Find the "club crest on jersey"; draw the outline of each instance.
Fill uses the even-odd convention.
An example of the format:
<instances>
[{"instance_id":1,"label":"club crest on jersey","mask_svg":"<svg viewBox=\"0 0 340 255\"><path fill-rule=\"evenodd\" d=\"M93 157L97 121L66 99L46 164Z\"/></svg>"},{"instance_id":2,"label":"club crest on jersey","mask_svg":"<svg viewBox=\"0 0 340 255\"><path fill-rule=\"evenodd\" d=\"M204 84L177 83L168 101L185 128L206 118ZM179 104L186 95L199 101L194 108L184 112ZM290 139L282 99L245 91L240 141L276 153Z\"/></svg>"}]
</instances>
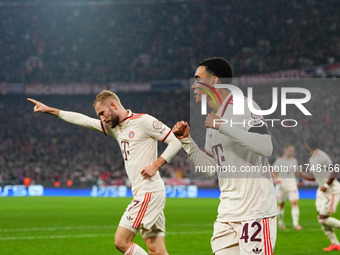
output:
<instances>
[{"instance_id":1,"label":"club crest on jersey","mask_svg":"<svg viewBox=\"0 0 340 255\"><path fill-rule=\"evenodd\" d=\"M135 135L133 131L130 131L129 136L130 139L134 138Z\"/></svg>"},{"instance_id":2,"label":"club crest on jersey","mask_svg":"<svg viewBox=\"0 0 340 255\"><path fill-rule=\"evenodd\" d=\"M154 121L153 124L153 128L157 130L162 128L162 123L159 121Z\"/></svg>"}]
</instances>

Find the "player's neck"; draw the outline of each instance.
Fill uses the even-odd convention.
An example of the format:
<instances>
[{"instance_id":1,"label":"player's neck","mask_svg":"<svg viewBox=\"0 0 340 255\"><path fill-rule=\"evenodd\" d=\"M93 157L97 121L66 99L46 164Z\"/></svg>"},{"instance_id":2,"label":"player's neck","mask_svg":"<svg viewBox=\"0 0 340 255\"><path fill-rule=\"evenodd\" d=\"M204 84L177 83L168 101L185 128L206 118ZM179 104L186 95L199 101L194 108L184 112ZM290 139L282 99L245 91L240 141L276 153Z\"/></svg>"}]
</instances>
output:
<instances>
[{"instance_id":1,"label":"player's neck","mask_svg":"<svg viewBox=\"0 0 340 255\"><path fill-rule=\"evenodd\" d=\"M129 115L129 111L123 108L122 108L120 113L119 116L119 123L123 120L127 118Z\"/></svg>"},{"instance_id":2,"label":"player's neck","mask_svg":"<svg viewBox=\"0 0 340 255\"><path fill-rule=\"evenodd\" d=\"M223 91L223 93L218 93L220 96L221 102L223 103L225 99L226 99L229 94L228 90L227 92ZM213 113L215 113L216 114L221 106L221 105L219 102L215 105L214 103L211 107L209 107L213 109Z\"/></svg>"}]
</instances>

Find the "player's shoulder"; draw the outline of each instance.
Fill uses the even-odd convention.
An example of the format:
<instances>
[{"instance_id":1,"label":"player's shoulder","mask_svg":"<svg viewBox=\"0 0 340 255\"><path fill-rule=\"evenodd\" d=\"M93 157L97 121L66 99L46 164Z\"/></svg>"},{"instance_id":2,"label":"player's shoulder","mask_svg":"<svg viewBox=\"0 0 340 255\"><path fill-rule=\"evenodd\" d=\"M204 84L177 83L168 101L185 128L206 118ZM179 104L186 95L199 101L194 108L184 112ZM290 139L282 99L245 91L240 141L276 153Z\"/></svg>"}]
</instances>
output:
<instances>
[{"instance_id":1,"label":"player's shoulder","mask_svg":"<svg viewBox=\"0 0 340 255\"><path fill-rule=\"evenodd\" d=\"M316 149L314 155L317 157L324 157L329 155L324 151L320 149Z\"/></svg>"},{"instance_id":2,"label":"player's shoulder","mask_svg":"<svg viewBox=\"0 0 340 255\"><path fill-rule=\"evenodd\" d=\"M146 119L147 117L145 113L131 113L131 115L122 121L123 123L123 121L127 122L127 126L136 128L140 128L145 126Z\"/></svg>"},{"instance_id":3,"label":"player's shoulder","mask_svg":"<svg viewBox=\"0 0 340 255\"><path fill-rule=\"evenodd\" d=\"M262 109L260 107L254 100L247 97L244 97L243 104L244 102L244 115L247 116L258 117L263 118L263 116L262 115L254 114L250 108L249 109L249 105L252 105L253 109L258 110L256 111L261 111Z\"/></svg>"},{"instance_id":4,"label":"player's shoulder","mask_svg":"<svg viewBox=\"0 0 340 255\"><path fill-rule=\"evenodd\" d=\"M261 109L259 105L258 106L257 102L252 99L251 99L248 97L244 97L244 103L247 107L247 109L250 101L251 103L254 107L254 108L259 110Z\"/></svg>"},{"instance_id":5,"label":"player's shoulder","mask_svg":"<svg viewBox=\"0 0 340 255\"><path fill-rule=\"evenodd\" d=\"M164 125L163 123L153 116L149 114L145 113L135 113L131 118L132 122L133 121L141 127L145 127L148 128L152 126L155 129L161 129Z\"/></svg>"},{"instance_id":6,"label":"player's shoulder","mask_svg":"<svg viewBox=\"0 0 340 255\"><path fill-rule=\"evenodd\" d=\"M292 156L292 161L298 162L296 161L298 161L297 158L293 157Z\"/></svg>"},{"instance_id":7,"label":"player's shoulder","mask_svg":"<svg viewBox=\"0 0 340 255\"><path fill-rule=\"evenodd\" d=\"M129 119L130 120L137 120L142 118L148 115L149 114L141 113L132 113L132 114Z\"/></svg>"},{"instance_id":8,"label":"player's shoulder","mask_svg":"<svg viewBox=\"0 0 340 255\"><path fill-rule=\"evenodd\" d=\"M151 115L146 113L134 113L132 117L131 116L131 120L132 120L139 123L153 123L158 121L158 119Z\"/></svg>"},{"instance_id":9,"label":"player's shoulder","mask_svg":"<svg viewBox=\"0 0 340 255\"><path fill-rule=\"evenodd\" d=\"M318 149L317 153L319 154L319 157L330 159L330 157L325 151Z\"/></svg>"},{"instance_id":10,"label":"player's shoulder","mask_svg":"<svg viewBox=\"0 0 340 255\"><path fill-rule=\"evenodd\" d=\"M298 160L294 157L289 157L281 156L284 160L289 161L296 161Z\"/></svg>"},{"instance_id":11,"label":"player's shoulder","mask_svg":"<svg viewBox=\"0 0 340 255\"><path fill-rule=\"evenodd\" d=\"M298 165L298 161L297 158L293 157L292 158L291 156L290 161L289 163L294 165Z\"/></svg>"},{"instance_id":12,"label":"player's shoulder","mask_svg":"<svg viewBox=\"0 0 340 255\"><path fill-rule=\"evenodd\" d=\"M236 107L237 105L238 107L237 103L241 103L242 104L243 102L244 108L244 113L246 113L248 109L248 100L250 100L249 98L245 97L243 97L241 102L240 101L236 101L235 103L235 101L233 96L232 96L228 98L227 99L227 100L224 106L224 108L227 108L227 106L230 106L231 110L233 108L236 103ZM255 109L260 109L257 103L253 100L252 101L253 105Z\"/></svg>"},{"instance_id":13,"label":"player's shoulder","mask_svg":"<svg viewBox=\"0 0 340 255\"><path fill-rule=\"evenodd\" d=\"M278 164L284 161L284 158L281 156L277 158L276 159L274 163L274 164Z\"/></svg>"},{"instance_id":14,"label":"player's shoulder","mask_svg":"<svg viewBox=\"0 0 340 255\"><path fill-rule=\"evenodd\" d=\"M251 104L254 110L261 111L261 109L259 105L253 100L246 97L244 97L244 114L243 118L249 121L246 123L251 127L258 125L268 127L266 120L262 114L258 112L254 113L250 108L249 110L249 105ZM248 102L251 100L251 103Z\"/></svg>"},{"instance_id":15,"label":"player's shoulder","mask_svg":"<svg viewBox=\"0 0 340 255\"><path fill-rule=\"evenodd\" d=\"M262 110L261 109L257 103L253 100L249 99L248 97L244 97L235 101L233 96L229 97L227 97L226 101L224 104L222 114L223 116L227 111L229 112L233 112L233 108L238 106L242 107L242 103L243 105L243 114L238 115L242 117L242 115L246 116L251 115L251 111L249 108L249 100L251 100L251 103L254 109L258 110ZM238 101L238 100L242 100L243 101ZM240 104L241 102L241 106Z\"/></svg>"}]
</instances>

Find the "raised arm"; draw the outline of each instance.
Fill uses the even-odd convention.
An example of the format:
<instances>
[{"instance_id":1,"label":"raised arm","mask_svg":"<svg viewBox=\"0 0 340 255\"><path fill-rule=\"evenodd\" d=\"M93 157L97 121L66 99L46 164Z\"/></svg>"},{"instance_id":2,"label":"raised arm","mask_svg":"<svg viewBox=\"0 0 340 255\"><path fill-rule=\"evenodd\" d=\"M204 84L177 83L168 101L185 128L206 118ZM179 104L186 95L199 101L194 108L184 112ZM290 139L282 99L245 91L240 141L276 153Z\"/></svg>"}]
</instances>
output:
<instances>
[{"instance_id":1,"label":"raised arm","mask_svg":"<svg viewBox=\"0 0 340 255\"><path fill-rule=\"evenodd\" d=\"M216 160L199 149L199 148L192 138L190 136L190 128L188 123L183 121L179 122L177 122L177 123L173 128L173 132L177 138L178 138L182 145L183 149L184 149L195 166L216 166ZM215 173L207 173L208 176L211 176Z\"/></svg>"},{"instance_id":2,"label":"raised arm","mask_svg":"<svg viewBox=\"0 0 340 255\"><path fill-rule=\"evenodd\" d=\"M219 132L229 137L234 141L244 146L251 151L265 157L270 157L273 151L273 147L270 135L262 132L257 132L256 127L250 128L248 131L232 126L218 124L217 120L221 118L215 114L211 113L206 117L205 126L211 128L219 130Z\"/></svg>"},{"instance_id":3,"label":"raised arm","mask_svg":"<svg viewBox=\"0 0 340 255\"><path fill-rule=\"evenodd\" d=\"M53 115L57 117L59 117L60 111L59 109L53 108L46 105L34 99L28 98L27 99L27 100L35 104L34 109L33 107L34 112L38 112L47 113Z\"/></svg>"},{"instance_id":4,"label":"raised arm","mask_svg":"<svg viewBox=\"0 0 340 255\"><path fill-rule=\"evenodd\" d=\"M27 100L35 104L34 108L34 112L40 112L50 114L55 116L69 123L85 127L94 130L106 133L104 125L99 119L92 118L80 113L73 112L69 111L64 111L56 108L50 107L36 100L29 98L27 98Z\"/></svg>"}]
</instances>

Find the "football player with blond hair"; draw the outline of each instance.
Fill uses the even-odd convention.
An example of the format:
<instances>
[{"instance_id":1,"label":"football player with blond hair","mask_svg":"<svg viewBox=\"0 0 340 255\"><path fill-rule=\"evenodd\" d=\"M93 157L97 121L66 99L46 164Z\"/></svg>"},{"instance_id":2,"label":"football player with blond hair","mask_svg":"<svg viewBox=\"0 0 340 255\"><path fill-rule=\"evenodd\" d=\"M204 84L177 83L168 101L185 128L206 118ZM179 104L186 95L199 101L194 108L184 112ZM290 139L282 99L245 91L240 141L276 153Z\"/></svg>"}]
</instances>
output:
<instances>
[{"instance_id":1,"label":"football player with blond hair","mask_svg":"<svg viewBox=\"0 0 340 255\"><path fill-rule=\"evenodd\" d=\"M34 107L34 112L40 112L52 114L63 120L73 124L99 131L114 138L119 144L124 160L127 175L132 186L133 199L121 218L120 222L115 235L115 245L118 250L126 255L145 255L147 254L140 246L133 242L134 237L140 229L143 238L148 248L148 254L155 254L168 255L164 241L165 231L165 219L163 211L165 206L165 185L159 173L158 169L172 159L181 148L181 144L171 131L171 129L155 118L147 114L138 114L124 108L116 94L108 90L104 90L98 94L94 102L93 106L100 119L95 119L79 113L61 110L53 108L33 99L27 99L36 105ZM168 145L164 152L157 159L157 146L158 140L167 143Z\"/></svg>"}]
</instances>

